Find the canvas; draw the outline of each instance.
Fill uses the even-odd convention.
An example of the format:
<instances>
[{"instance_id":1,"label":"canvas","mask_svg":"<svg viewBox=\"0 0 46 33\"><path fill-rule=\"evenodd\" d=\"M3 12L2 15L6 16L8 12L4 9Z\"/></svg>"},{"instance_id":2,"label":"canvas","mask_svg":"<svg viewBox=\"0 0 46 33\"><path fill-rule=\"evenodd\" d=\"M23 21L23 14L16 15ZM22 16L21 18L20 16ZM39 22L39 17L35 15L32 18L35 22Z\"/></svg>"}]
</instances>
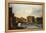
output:
<instances>
[{"instance_id":1,"label":"canvas","mask_svg":"<svg viewBox=\"0 0 46 33\"><path fill-rule=\"evenodd\" d=\"M7 8L6 12L7 10L6 15L7 15L6 18L6 27L7 29L5 30L10 31L35 31L44 30L44 3L35 2L31 2L19 1L14 2L13 0L13 2L9 2L6 4L8 4L6 8Z\"/></svg>"}]
</instances>

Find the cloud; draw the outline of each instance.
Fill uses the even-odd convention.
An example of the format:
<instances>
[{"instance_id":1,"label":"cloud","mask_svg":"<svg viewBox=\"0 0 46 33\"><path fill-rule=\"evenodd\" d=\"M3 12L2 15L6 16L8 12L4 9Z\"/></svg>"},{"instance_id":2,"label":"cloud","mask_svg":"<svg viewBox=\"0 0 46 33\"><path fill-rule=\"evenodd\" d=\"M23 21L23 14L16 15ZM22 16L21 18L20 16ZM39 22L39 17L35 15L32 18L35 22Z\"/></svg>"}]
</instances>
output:
<instances>
[{"instance_id":1,"label":"cloud","mask_svg":"<svg viewBox=\"0 0 46 33\"><path fill-rule=\"evenodd\" d=\"M33 16L37 16L37 17L41 15L42 15L42 6L40 5L33 5L21 4L12 4L11 7L13 8L12 12L16 15L14 16L22 17Z\"/></svg>"},{"instance_id":2,"label":"cloud","mask_svg":"<svg viewBox=\"0 0 46 33\"><path fill-rule=\"evenodd\" d=\"M42 9L39 7L35 8L33 8L32 13L32 15L39 17L42 15Z\"/></svg>"}]
</instances>

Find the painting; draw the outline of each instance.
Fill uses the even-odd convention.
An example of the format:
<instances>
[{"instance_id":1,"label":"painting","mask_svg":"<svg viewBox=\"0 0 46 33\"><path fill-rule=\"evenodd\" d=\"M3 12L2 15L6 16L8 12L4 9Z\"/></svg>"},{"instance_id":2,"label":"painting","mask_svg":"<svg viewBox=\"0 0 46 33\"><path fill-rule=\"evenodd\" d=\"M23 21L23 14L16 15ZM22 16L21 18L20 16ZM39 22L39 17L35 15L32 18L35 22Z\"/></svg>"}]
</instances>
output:
<instances>
[{"instance_id":1,"label":"painting","mask_svg":"<svg viewBox=\"0 0 46 33\"><path fill-rule=\"evenodd\" d=\"M44 12L43 8L44 10L43 6L44 8L43 3L38 3L32 2L34 3L26 2L14 2L16 3L12 2L14 3L10 2L12 3L8 3L8 30L18 30L25 31L23 30L27 31L30 30L28 31L33 30L31 31L35 30L33 31L38 30L43 30L43 10Z\"/></svg>"}]
</instances>

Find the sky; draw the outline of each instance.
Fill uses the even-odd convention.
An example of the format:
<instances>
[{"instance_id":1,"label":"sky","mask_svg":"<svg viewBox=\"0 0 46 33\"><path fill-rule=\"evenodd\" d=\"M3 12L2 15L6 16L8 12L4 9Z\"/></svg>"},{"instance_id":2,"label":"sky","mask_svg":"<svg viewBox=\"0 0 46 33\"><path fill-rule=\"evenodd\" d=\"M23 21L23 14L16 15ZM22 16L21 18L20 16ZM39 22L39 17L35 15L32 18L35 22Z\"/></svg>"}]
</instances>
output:
<instances>
[{"instance_id":1,"label":"sky","mask_svg":"<svg viewBox=\"0 0 46 33\"><path fill-rule=\"evenodd\" d=\"M22 4L10 4L10 7L12 7L12 11L14 14L14 16L16 16L20 18L21 17L27 18L25 17L30 16L41 17L42 15L42 5L34 5Z\"/></svg>"}]
</instances>

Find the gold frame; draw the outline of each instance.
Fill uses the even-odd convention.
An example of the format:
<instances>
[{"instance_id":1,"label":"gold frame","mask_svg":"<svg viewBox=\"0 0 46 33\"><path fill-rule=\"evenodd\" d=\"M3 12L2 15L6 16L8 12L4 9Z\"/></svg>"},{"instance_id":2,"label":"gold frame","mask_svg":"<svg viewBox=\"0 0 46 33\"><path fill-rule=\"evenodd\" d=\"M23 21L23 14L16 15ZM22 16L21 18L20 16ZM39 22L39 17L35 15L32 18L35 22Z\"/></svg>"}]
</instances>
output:
<instances>
[{"instance_id":1,"label":"gold frame","mask_svg":"<svg viewBox=\"0 0 46 33\"><path fill-rule=\"evenodd\" d=\"M42 12L43 10L43 30L45 30L45 13L44 15L45 11L45 8L44 10L45 6L44 3L38 2L30 2L20 1L16 1L12 2L6 1L6 2L5 6L6 4L5 11L5 32L10 32L8 31L13 32L11 31L16 32L20 32L24 31L23 32L28 30L8 30L8 3L11 4L26 4L37 5L42 5L43 6L42 10L43 8ZM39 30L35 30L38 31L39 31ZM29 31L31 31L30 29ZM40 30L40 31L41 31L42 30Z\"/></svg>"}]
</instances>

